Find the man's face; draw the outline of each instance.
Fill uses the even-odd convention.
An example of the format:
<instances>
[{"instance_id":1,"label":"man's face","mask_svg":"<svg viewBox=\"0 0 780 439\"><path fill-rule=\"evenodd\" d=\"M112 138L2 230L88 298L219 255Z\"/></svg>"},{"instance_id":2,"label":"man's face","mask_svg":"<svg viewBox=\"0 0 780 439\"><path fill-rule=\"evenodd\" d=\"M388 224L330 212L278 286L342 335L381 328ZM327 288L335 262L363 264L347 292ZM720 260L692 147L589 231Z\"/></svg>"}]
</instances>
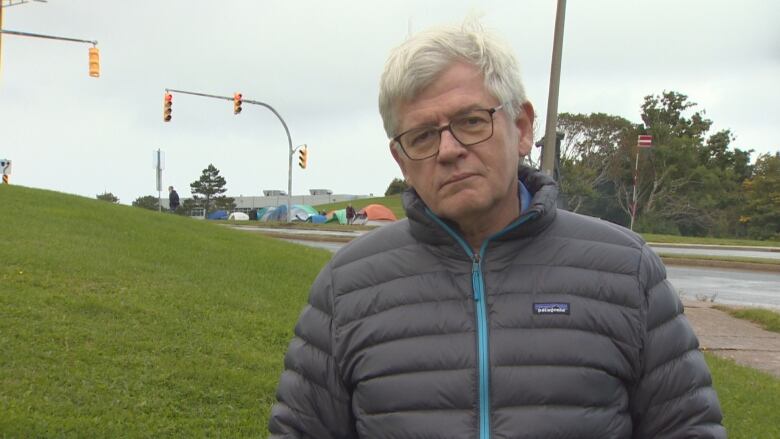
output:
<instances>
[{"instance_id":1,"label":"man's face","mask_svg":"<svg viewBox=\"0 0 780 439\"><path fill-rule=\"evenodd\" d=\"M519 204L517 196L517 170L520 157L529 153L532 141L531 121L533 117L533 110L530 104L525 104L523 111L513 122L502 109L493 114L493 136L484 142L465 147L456 140L449 131L442 131L438 155L419 161L411 160L401 151L391 144L391 151L409 184L413 186L427 206L436 214L460 224L482 221L488 223L500 213L505 214L497 221L506 221L506 214L519 215ZM444 126L466 109L488 109L496 107L501 103L485 89L483 76L477 68L465 63L454 63L412 101L401 104L398 108L399 122L398 133L421 126ZM497 225L503 227L506 223Z\"/></svg>"}]
</instances>

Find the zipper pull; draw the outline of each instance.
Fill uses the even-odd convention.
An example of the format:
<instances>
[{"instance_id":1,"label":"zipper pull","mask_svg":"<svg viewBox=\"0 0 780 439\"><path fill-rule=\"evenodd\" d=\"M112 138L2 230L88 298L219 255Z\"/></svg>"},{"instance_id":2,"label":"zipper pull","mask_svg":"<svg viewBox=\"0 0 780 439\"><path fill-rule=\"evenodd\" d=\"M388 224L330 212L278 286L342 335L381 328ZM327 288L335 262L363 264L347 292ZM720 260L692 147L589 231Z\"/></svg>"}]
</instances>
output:
<instances>
[{"instance_id":1,"label":"zipper pull","mask_svg":"<svg viewBox=\"0 0 780 439\"><path fill-rule=\"evenodd\" d=\"M478 254L474 254L472 257L472 287L474 294L474 300L477 301L481 300L481 294L480 294L482 286L481 283L481 279L480 260Z\"/></svg>"}]
</instances>

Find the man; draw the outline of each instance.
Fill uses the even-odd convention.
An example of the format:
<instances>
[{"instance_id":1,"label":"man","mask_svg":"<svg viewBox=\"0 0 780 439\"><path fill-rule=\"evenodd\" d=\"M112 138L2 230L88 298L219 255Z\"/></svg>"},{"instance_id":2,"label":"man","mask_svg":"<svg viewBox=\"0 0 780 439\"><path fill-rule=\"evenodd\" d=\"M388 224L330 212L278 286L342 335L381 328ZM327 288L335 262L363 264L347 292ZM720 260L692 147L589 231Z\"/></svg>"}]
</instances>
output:
<instances>
[{"instance_id":1,"label":"man","mask_svg":"<svg viewBox=\"0 0 780 439\"><path fill-rule=\"evenodd\" d=\"M550 178L519 163L532 147L534 110L525 96L515 60L509 49L473 22L459 28L444 28L415 35L395 50L387 62L380 86L380 109L390 141L390 151L411 187L403 196L407 219L381 228L345 246L318 275L288 351L269 425L272 437L297 438L711 438L725 437L718 400L695 336L658 257L631 231L607 222L555 209L557 186Z\"/></svg>"},{"instance_id":2,"label":"man","mask_svg":"<svg viewBox=\"0 0 780 439\"><path fill-rule=\"evenodd\" d=\"M175 190L173 186L169 186L169 208L171 212L175 212L179 205L180 205L180 201L178 193Z\"/></svg>"},{"instance_id":3,"label":"man","mask_svg":"<svg viewBox=\"0 0 780 439\"><path fill-rule=\"evenodd\" d=\"M349 203L346 208L345 210L345 214L347 219L347 223L352 225L356 217L356 212L351 203Z\"/></svg>"}]
</instances>

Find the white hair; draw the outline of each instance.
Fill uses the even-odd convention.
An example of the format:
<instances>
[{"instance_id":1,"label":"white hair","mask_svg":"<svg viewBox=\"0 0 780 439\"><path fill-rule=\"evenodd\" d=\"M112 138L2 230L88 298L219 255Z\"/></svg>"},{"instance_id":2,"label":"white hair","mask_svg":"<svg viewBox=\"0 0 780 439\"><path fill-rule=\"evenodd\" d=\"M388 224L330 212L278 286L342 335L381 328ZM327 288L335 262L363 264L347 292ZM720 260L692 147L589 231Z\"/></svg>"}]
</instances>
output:
<instances>
[{"instance_id":1,"label":"white hair","mask_svg":"<svg viewBox=\"0 0 780 439\"><path fill-rule=\"evenodd\" d=\"M484 76L486 90L500 101L510 119L514 120L522 110L522 106L527 100L519 71L518 64L509 46L494 35L486 32L476 18L467 18L461 26L442 26L415 34L391 52L380 81L379 108L387 135L391 138L398 134L398 119L397 110L399 105L412 101L420 91L431 84L445 70L455 62L462 61L477 67Z\"/></svg>"}]
</instances>

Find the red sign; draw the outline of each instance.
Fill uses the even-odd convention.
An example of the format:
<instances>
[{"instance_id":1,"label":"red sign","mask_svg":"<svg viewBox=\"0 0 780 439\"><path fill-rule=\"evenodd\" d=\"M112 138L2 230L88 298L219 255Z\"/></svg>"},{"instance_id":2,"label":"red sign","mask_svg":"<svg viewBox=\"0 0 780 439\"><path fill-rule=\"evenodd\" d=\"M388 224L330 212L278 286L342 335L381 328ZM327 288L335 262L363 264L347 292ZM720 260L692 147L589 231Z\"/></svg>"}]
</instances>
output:
<instances>
[{"instance_id":1,"label":"red sign","mask_svg":"<svg viewBox=\"0 0 780 439\"><path fill-rule=\"evenodd\" d=\"M639 135L638 137L638 141L637 146L643 148L647 148L652 147L652 136L650 135Z\"/></svg>"}]
</instances>

